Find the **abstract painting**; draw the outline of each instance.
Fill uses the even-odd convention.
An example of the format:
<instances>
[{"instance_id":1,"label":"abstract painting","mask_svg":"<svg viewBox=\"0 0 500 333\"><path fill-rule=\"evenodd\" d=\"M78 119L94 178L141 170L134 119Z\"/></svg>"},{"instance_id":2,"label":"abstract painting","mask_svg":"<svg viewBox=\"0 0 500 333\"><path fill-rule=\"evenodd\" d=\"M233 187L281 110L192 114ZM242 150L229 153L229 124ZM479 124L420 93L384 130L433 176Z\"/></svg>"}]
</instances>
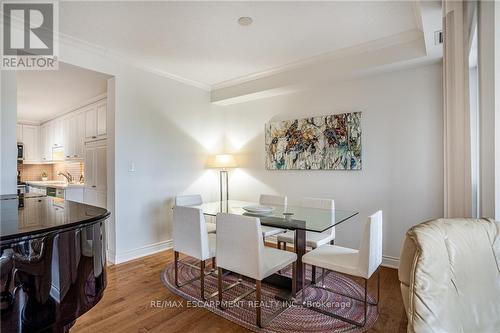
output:
<instances>
[{"instance_id":1,"label":"abstract painting","mask_svg":"<svg viewBox=\"0 0 500 333\"><path fill-rule=\"evenodd\" d=\"M267 123L265 129L266 169L273 170L361 170L362 165L361 140L361 111L352 113L347 113Z\"/></svg>"}]
</instances>

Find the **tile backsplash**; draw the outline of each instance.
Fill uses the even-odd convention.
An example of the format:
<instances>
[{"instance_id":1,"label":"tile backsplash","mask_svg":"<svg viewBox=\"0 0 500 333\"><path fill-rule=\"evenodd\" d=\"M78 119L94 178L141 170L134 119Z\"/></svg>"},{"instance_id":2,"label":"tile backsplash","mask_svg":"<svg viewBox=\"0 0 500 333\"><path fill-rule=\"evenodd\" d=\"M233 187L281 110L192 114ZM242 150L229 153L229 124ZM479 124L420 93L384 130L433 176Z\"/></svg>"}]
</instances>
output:
<instances>
[{"instance_id":1,"label":"tile backsplash","mask_svg":"<svg viewBox=\"0 0 500 333\"><path fill-rule=\"evenodd\" d=\"M84 173L84 169L83 162L62 162L64 163L60 163L54 164L54 179L63 181L66 180L65 177L56 175L60 172L64 173L69 172L73 177L76 183L77 182L79 181L81 174L83 177Z\"/></svg>"},{"instance_id":2,"label":"tile backsplash","mask_svg":"<svg viewBox=\"0 0 500 333\"><path fill-rule=\"evenodd\" d=\"M41 180L41 175L42 171L47 172L48 176L48 180L60 180L62 181L67 180L62 176L56 175L60 172L69 172L74 178L77 183L80 179L80 175L84 175L84 167L83 162L75 161L77 162L64 162L53 164L22 164L18 165L18 170L21 171L21 181L37 181Z\"/></svg>"},{"instance_id":3,"label":"tile backsplash","mask_svg":"<svg viewBox=\"0 0 500 333\"><path fill-rule=\"evenodd\" d=\"M18 164L18 169L21 173L21 181L38 181L43 179L41 175L42 171L46 172L49 180L54 180L54 172L52 164Z\"/></svg>"}]
</instances>

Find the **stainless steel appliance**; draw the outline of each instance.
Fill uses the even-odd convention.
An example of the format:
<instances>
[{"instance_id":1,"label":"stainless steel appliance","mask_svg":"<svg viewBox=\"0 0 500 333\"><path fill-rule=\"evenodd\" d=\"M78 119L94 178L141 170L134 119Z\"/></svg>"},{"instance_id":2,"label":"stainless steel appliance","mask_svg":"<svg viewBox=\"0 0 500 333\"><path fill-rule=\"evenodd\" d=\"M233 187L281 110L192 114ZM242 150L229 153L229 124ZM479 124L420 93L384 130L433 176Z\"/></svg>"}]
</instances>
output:
<instances>
[{"instance_id":1,"label":"stainless steel appliance","mask_svg":"<svg viewBox=\"0 0 500 333\"><path fill-rule=\"evenodd\" d=\"M18 162L22 162L24 159L24 144L22 143L17 143L17 158Z\"/></svg>"}]
</instances>

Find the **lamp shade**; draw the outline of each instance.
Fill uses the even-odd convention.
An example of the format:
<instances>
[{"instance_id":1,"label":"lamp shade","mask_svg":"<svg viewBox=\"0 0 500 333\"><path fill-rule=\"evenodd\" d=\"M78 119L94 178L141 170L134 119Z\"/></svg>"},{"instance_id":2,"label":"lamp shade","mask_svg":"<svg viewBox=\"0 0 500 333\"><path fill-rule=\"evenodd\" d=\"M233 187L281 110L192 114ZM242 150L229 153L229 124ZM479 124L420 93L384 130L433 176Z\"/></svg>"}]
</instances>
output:
<instances>
[{"instance_id":1,"label":"lamp shade","mask_svg":"<svg viewBox=\"0 0 500 333\"><path fill-rule=\"evenodd\" d=\"M229 154L219 154L210 158L208 165L211 168L233 168L237 167L237 164L235 159L233 155Z\"/></svg>"}]
</instances>

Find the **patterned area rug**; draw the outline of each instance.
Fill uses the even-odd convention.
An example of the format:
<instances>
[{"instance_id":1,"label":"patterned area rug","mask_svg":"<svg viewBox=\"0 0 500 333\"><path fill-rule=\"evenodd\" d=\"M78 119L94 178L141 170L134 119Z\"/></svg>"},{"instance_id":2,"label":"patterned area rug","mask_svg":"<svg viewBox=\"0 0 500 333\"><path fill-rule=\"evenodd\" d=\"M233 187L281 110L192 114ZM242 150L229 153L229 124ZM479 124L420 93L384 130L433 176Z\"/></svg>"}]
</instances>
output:
<instances>
[{"instance_id":1,"label":"patterned area rug","mask_svg":"<svg viewBox=\"0 0 500 333\"><path fill-rule=\"evenodd\" d=\"M240 301L236 302L230 302L256 286L251 280L243 279L241 284L223 293L223 302L227 309L223 310L217 307L218 295L203 301L200 297L200 279L178 288L174 284L174 264L170 263L164 271L161 277L163 282L168 289L186 300L185 306L194 307L203 307L212 312L237 324L256 332L362 332L372 327L378 318L378 309L374 306L368 306L366 326L358 327L342 321L309 309L298 304L278 301L275 297L281 290L267 284L262 283L262 321L265 327L261 329L255 325L255 292L249 295ZM351 319L357 321L363 321L363 303L318 288L306 287L305 301L312 305L319 305L323 309ZM324 280L324 286L359 299L364 298L364 287L346 276L331 272ZM179 284L199 276L199 270L179 262ZM205 277L205 294L207 299L212 293L217 292L217 274L212 274ZM234 273L224 277L224 289L239 279ZM188 262L194 265L199 265L198 261L188 258L180 258L184 262ZM286 309L268 324L267 321L277 312ZM291 268L282 271L283 275L291 276ZM308 280L311 275L309 267L307 273ZM207 261L207 272L211 268ZM374 301L373 296L369 295L370 300ZM297 303L301 300L299 293ZM321 269L315 274L320 275Z\"/></svg>"}]
</instances>

